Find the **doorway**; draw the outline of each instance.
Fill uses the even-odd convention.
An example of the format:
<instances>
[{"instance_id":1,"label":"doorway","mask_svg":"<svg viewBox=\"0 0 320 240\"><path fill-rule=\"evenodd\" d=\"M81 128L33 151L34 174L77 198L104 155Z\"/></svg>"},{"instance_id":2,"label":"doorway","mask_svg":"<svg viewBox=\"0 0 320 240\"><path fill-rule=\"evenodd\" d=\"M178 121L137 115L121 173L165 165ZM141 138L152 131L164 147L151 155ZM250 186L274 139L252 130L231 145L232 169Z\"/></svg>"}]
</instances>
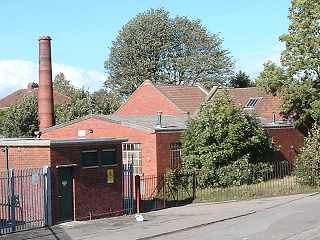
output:
<instances>
[{"instance_id":1,"label":"doorway","mask_svg":"<svg viewBox=\"0 0 320 240\"><path fill-rule=\"evenodd\" d=\"M72 168L70 167L63 167L58 169L59 175L59 196L58 194L59 202L59 211L60 215L59 217L59 221L62 222L73 220L73 193L72 172Z\"/></svg>"}]
</instances>

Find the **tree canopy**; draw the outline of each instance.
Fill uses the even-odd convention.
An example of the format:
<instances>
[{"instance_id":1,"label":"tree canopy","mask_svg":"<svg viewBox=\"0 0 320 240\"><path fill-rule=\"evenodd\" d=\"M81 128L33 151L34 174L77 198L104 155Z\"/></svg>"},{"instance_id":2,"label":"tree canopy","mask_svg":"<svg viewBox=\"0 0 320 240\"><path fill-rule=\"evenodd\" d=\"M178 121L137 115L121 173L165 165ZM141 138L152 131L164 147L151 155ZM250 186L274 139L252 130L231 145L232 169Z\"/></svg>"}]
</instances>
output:
<instances>
[{"instance_id":1,"label":"tree canopy","mask_svg":"<svg viewBox=\"0 0 320 240\"><path fill-rule=\"evenodd\" d=\"M282 87L287 87L288 81L286 74L282 67L277 66L276 64L270 61L266 61L263 66L263 70L259 75L257 81L256 79L256 84L258 88L267 93L269 93L275 96L275 95L279 95L282 89Z\"/></svg>"},{"instance_id":2,"label":"tree canopy","mask_svg":"<svg viewBox=\"0 0 320 240\"><path fill-rule=\"evenodd\" d=\"M244 72L240 70L234 77L231 77L231 79L229 83L229 86L235 88L244 88L252 86L253 84L249 76Z\"/></svg>"},{"instance_id":3,"label":"tree canopy","mask_svg":"<svg viewBox=\"0 0 320 240\"><path fill-rule=\"evenodd\" d=\"M250 168L261 162L266 162L271 159L275 150L270 138L265 132L259 123L255 116L243 111L240 107L233 105L231 98L221 95L211 102L209 102L202 107L197 117L189 121L183 137L183 166L187 171L191 171L201 170L202 180L205 185L227 185L243 180L239 179L246 176L250 179ZM240 171L237 176L233 175L236 169Z\"/></svg>"},{"instance_id":4,"label":"tree canopy","mask_svg":"<svg viewBox=\"0 0 320 240\"><path fill-rule=\"evenodd\" d=\"M76 88L71 84L69 80L67 80L64 74L65 73L59 72L55 77L53 83L53 88L58 92L67 96L71 97L75 94L76 90Z\"/></svg>"},{"instance_id":5,"label":"tree canopy","mask_svg":"<svg viewBox=\"0 0 320 240\"><path fill-rule=\"evenodd\" d=\"M108 78L105 83L106 87L117 91L123 96L129 96L144 80L150 80L155 83L178 84L192 85L197 83L201 83L209 88L215 84L224 84L232 74L234 64L232 59L228 50L222 48L222 40L218 35L209 33L199 20L191 20L186 17L178 16L170 19L169 12L162 9L151 9L139 14L124 25L112 45L109 57L105 63L105 68L108 74Z\"/></svg>"},{"instance_id":6,"label":"tree canopy","mask_svg":"<svg viewBox=\"0 0 320 240\"><path fill-rule=\"evenodd\" d=\"M288 32L280 37L280 40L285 43L285 49L282 53L281 58L282 65L286 68L289 76L302 81L306 79L312 80L316 86L320 83L320 60L319 56L320 42L320 5L318 0L293 0L289 12L289 18L290 22Z\"/></svg>"},{"instance_id":7,"label":"tree canopy","mask_svg":"<svg viewBox=\"0 0 320 240\"><path fill-rule=\"evenodd\" d=\"M38 131L37 103L36 97L31 95L24 98L22 102L14 105L9 108L9 109L5 111L4 116L0 120L0 135L3 135L5 137L31 137L35 136L35 131Z\"/></svg>"},{"instance_id":8,"label":"tree canopy","mask_svg":"<svg viewBox=\"0 0 320 240\"><path fill-rule=\"evenodd\" d=\"M65 104L55 107L56 123L61 123L73 120L86 115L91 114L105 114L105 115L113 113L120 106L121 102L121 98L116 94L108 92L105 90L100 90L94 93L90 93L90 92L83 89L79 90L78 88L75 92L70 103Z\"/></svg>"},{"instance_id":9,"label":"tree canopy","mask_svg":"<svg viewBox=\"0 0 320 240\"><path fill-rule=\"evenodd\" d=\"M320 100L320 60L319 56L320 42L320 6L318 0L293 0L289 12L289 18L290 22L288 32L280 37L280 40L285 43L285 49L282 53L281 58L281 62L287 75L288 83L282 90L282 94L284 101L283 110L288 116L294 118L296 127L304 125L308 129L319 115L318 107Z\"/></svg>"}]
</instances>

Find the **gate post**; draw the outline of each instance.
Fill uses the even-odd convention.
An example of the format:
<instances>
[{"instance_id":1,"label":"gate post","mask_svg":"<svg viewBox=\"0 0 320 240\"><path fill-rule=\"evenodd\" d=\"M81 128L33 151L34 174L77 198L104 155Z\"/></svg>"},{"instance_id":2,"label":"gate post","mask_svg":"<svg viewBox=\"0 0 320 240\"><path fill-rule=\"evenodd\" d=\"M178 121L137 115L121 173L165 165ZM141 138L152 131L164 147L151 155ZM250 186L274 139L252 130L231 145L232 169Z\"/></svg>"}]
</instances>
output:
<instances>
[{"instance_id":1,"label":"gate post","mask_svg":"<svg viewBox=\"0 0 320 240\"><path fill-rule=\"evenodd\" d=\"M135 177L135 191L136 207L136 213L140 213L141 203L141 199L140 184L140 177L141 176L137 175Z\"/></svg>"},{"instance_id":2,"label":"gate post","mask_svg":"<svg viewBox=\"0 0 320 240\"><path fill-rule=\"evenodd\" d=\"M44 196L44 212L45 226L51 226L52 224L52 219L51 196L51 172L49 167L48 166L44 166L43 168L44 184L43 192Z\"/></svg>"},{"instance_id":3,"label":"gate post","mask_svg":"<svg viewBox=\"0 0 320 240\"><path fill-rule=\"evenodd\" d=\"M10 169L9 173L11 192L11 200L9 204L11 205L11 224L12 232L15 232L16 230L16 226L15 211L16 203L15 192L14 173L14 169Z\"/></svg>"},{"instance_id":4,"label":"gate post","mask_svg":"<svg viewBox=\"0 0 320 240\"><path fill-rule=\"evenodd\" d=\"M193 173L193 179L192 184L193 188L192 186L193 190L193 200L197 199L196 198L196 173Z\"/></svg>"}]
</instances>

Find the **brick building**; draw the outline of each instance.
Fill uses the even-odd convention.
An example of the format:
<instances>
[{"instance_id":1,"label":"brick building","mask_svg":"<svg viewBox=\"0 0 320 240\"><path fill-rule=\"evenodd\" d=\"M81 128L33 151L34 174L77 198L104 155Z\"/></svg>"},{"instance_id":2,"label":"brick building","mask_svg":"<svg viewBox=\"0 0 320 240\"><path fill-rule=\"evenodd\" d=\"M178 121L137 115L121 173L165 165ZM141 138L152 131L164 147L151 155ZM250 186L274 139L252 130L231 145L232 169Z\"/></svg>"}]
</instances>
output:
<instances>
[{"instance_id":1,"label":"brick building","mask_svg":"<svg viewBox=\"0 0 320 240\"><path fill-rule=\"evenodd\" d=\"M48 139L73 138L97 138L101 137L128 138L127 142L123 143L123 150L122 152L124 164L133 163L134 171L135 174L153 175L156 176L164 173L169 168L174 167L180 164L180 140L182 131L185 129L185 122L188 116L187 115L177 116L161 116L161 124L159 121L159 116L121 116L111 115L107 116L99 115L90 115L79 119L43 130L42 137Z\"/></svg>"},{"instance_id":2,"label":"brick building","mask_svg":"<svg viewBox=\"0 0 320 240\"><path fill-rule=\"evenodd\" d=\"M282 99L278 96L274 96L260 92L257 88L253 87L248 88L240 88L218 89L215 94L211 96L210 100L219 94L225 94L230 96L235 104L243 108L243 110L255 114L260 121L263 127L270 135L274 143L278 146L279 150L278 160L284 160L293 161L303 146L305 135L303 131L293 127L293 123L282 115Z\"/></svg>"},{"instance_id":3,"label":"brick building","mask_svg":"<svg viewBox=\"0 0 320 240\"><path fill-rule=\"evenodd\" d=\"M156 176L164 173L167 169L176 167L180 164L181 158L181 135L186 127L186 122L189 116L196 113L202 103L206 100L210 93L200 86L177 86L155 85L146 80L114 114L106 116L90 115L73 121L58 125L42 130L41 137L49 139L70 138L75 138L115 137L128 138L128 142L123 144L123 164L133 163L135 174Z\"/></svg>"},{"instance_id":4,"label":"brick building","mask_svg":"<svg viewBox=\"0 0 320 240\"><path fill-rule=\"evenodd\" d=\"M52 217L53 223L56 223L71 220L83 220L100 217L118 215L123 212L122 197L122 159L121 154L122 150L121 145L127 139L97 138L93 139L69 139L65 140L61 139L57 140L39 139L9 139L0 141L0 148L8 147L9 168L22 169L36 168L47 166L51 169L52 196L51 200L52 204ZM4 154L0 154L0 171L6 170ZM111 171L111 179L107 176Z\"/></svg>"}]
</instances>

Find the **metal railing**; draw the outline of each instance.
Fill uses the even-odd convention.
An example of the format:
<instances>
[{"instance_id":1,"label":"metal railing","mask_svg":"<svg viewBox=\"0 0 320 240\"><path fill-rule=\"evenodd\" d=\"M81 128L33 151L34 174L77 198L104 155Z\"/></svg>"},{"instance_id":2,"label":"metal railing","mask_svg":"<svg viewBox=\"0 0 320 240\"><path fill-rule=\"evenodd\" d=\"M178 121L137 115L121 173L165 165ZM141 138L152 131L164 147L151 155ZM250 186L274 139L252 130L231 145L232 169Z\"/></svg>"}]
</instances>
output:
<instances>
[{"instance_id":1,"label":"metal railing","mask_svg":"<svg viewBox=\"0 0 320 240\"><path fill-rule=\"evenodd\" d=\"M0 235L18 231L42 227L51 224L51 207L50 200L51 196L48 192L50 191L50 180L48 168L41 168L39 169L25 169L17 170L11 169L8 171L0 172Z\"/></svg>"},{"instance_id":2,"label":"metal railing","mask_svg":"<svg viewBox=\"0 0 320 240\"><path fill-rule=\"evenodd\" d=\"M267 197L280 196L292 194L316 192L320 190L320 186L312 186L301 184L294 174L294 165L289 162L275 162L270 164L267 170L264 171L252 170L247 181L237 182L230 184L218 185L220 184L203 184L203 173L200 171L193 174L189 174L181 173L174 177L174 181L167 178L166 175L158 176L143 176L140 180L141 204L141 211L150 211L169 207L182 205L194 202L219 202L233 200L246 200Z\"/></svg>"}]
</instances>

